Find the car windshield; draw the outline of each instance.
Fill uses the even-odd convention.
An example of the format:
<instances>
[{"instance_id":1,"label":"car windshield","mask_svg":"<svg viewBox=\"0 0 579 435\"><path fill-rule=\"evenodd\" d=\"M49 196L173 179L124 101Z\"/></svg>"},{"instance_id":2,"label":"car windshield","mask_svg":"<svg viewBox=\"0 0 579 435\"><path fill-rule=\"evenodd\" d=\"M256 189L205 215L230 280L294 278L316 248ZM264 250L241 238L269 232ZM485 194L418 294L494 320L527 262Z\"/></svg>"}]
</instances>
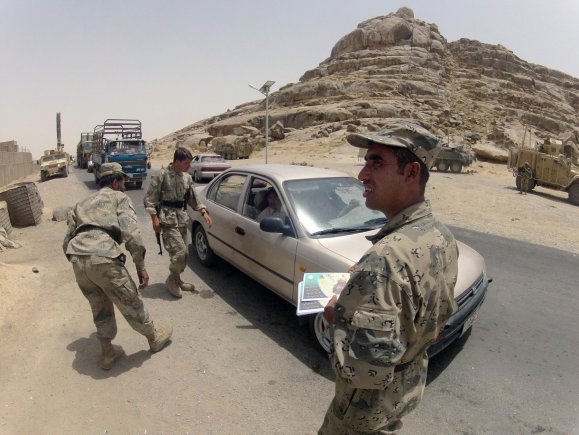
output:
<instances>
[{"instance_id":1,"label":"car windshield","mask_svg":"<svg viewBox=\"0 0 579 435\"><path fill-rule=\"evenodd\" d=\"M384 213L368 209L365 205L363 194L364 188L358 180L352 177L337 177L333 178L326 178L286 181L284 187L295 211L304 229L310 234L316 236L365 231L379 228L387 222Z\"/></svg>"}]
</instances>

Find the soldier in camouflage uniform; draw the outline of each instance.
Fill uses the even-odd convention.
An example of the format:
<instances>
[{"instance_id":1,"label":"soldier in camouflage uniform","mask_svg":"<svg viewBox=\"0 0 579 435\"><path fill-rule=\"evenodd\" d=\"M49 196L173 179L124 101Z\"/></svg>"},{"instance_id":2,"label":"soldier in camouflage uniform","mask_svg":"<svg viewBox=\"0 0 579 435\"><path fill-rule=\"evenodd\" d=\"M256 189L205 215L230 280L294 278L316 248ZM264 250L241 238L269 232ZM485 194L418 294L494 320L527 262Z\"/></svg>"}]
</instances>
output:
<instances>
[{"instance_id":1,"label":"soldier in camouflage uniform","mask_svg":"<svg viewBox=\"0 0 579 435\"><path fill-rule=\"evenodd\" d=\"M124 353L121 347L111 345L117 331L114 308L116 306L134 330L147 337L152 352L159 352L168 342L172 333L172 327L168 325L156 327L144 307L136 286L125 266L125 257L120 245L124 243L133 260L136 267L141 289L148 285L149 278L144 261L146 251L138 227L136 215L130 198L124 194L126 175L119 163L106 163L101 166L100 190L75 205L68 218L68 228L63 243L64 253L72 264L77 282L83 294L89 301L102 350L99 366L108 371Z\"/></svg>"},{"instance_id":2,"label":"soldier in camouflage uniform","mask_svg":"<svg viewBox=\"0 0 579 435\"><path fill-rule=\"evenodd\" d=\"M144 207L150 215L155 233L162 233L163 243L170 256L169 276L166 280L166 284L171 294L178 298L182 298L182 291L195 291L194 285L183 281L180 276L185 269L188 258L187 229L189 218L186 209L188 205L201 214L208 225L212 226L212 221L204 205L197 202L192 178L188 171L192 157L191 153L186 148L177 148L174 154L173 162L159 172L152 180L144 200Z\"/></svg>"},{"instance_id":3,"label":"soldier in camouflage uniform","mask_svg":"<svg viewBox=\"0 0 579 435\"><path fill-rule=\"evenodd\" d=\"M352 269L350 279L337 300L333 298L325 309L326 320L333 325L331 359L336 375L335 396L328 410L319 434L399 433L402 426L401 418L413 410L421 400L426 382L428 361L427 348L436 338L456 308L453 291L457 278L458 249L452 233L433 216L429 203L424 200L425 187L429 177L428 168L439 151L438 139L413 121L393 120L374 135L350 134L347 139L354 146L367 149L364 167L358 176L365 186L366 207L384 212L390 221L371 240L373 245Z\"/></svg>"}]
</instances>

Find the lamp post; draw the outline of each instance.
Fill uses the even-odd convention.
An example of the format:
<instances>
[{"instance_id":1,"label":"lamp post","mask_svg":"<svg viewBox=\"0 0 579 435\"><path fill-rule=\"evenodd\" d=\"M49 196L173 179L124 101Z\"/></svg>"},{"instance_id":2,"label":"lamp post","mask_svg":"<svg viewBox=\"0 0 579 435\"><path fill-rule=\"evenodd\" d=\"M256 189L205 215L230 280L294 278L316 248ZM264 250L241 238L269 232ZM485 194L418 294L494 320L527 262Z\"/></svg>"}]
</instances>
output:
<instances>
[{"instance_id":1,"label":"lamp post","mask_svg":"<svg viewBox=\"0 0 579 435\"><path fill-rule=\"evenodd\" d=\"M266 98L265 119L265 163L268 164L268 150L269 128L268 122L269 98L269 94L271 86L276 82L274 81L268 80L259 89L249 84L250 87L258 91L263 94Z\"/></svg>"}]
</instances>

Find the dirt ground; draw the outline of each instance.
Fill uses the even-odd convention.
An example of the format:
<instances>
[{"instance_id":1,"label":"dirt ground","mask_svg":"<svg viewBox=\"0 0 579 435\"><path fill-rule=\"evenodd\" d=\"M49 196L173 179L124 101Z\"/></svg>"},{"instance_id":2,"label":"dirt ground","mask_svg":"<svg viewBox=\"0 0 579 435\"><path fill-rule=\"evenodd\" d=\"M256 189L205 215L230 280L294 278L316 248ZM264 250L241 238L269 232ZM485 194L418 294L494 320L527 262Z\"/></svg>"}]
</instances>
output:
<instances>
[{"instance_id":1,"label":"dirt ground","mask_svg":"<svg viewBox=\"0 0 579 435\"><path fill-rule=\"evenodd\" d=\"M178 347L174 346L154 356L150 365L143 341L132 341L124 347L131 355L125 378L118 373L108 378L93 367L97 356L88 309L78 292L70 266L61 252L64 223L52 221L52 210L59 206L70 206L90 192L85 185L60 179L37 184L45 205L42 223L38 226L14 229L11 239L22 244L22 248L0 251L0 384L0 433L83 433L88 426L92 433L147 433L146 428L158 428L175 419L175 415L185 418L177 407L166 415L153 408L155 402L169 401L175 394L174 389L148 391L145 385L135 385L136 370L144 377L155 378L161 385L170 377L163 372L168 366L186 368L175 353ZM426 195L440 219L449 225L525 241L571 252L576 256L579 252L579 207L568 204L565 193L539 188L534 193L523 195L514 188L514 179L505 166L475 161L471 173L432 173ZM232 356L224 356L204 345L196 349L187 349L194 355L210 353L206 366L194 365L194 384L186 386L188 390L205 392L204 401L197 404L198 410L187 419L207 419L228 403L224 403L223 395L207 393L215 390L202 375L207 369L220 373L249 357L239 348ZM271 146L268 151L268 162L305 164L338 169L356 176L362 165L355 148L343 146L315 154L298 149L290 150ZM233 418L228 422L222 422L201 433L250 433L253 422ZM154 396L145 402L150 408L139 407L129 398L119 407L113 399L134 388L143 396ZM286 401L292 401L292 380L277 384ZM263 151L248 160L234 161L233 165L264 162ZM217 322L203 312L218 302L208 300L208 305L191 315L206 316L206 322ZM254 348L245 351L267 358L256 335ZM233 386L233 392L251 401L253 393ZM131 426L131 422L151 419L150 413L159 419L137 428ZM136 336L125 325L119 328L125 339ZM152 162L156 168L170 161L170 155ZM277 397L263 397L265 408L272 407ZM83 376L70 376L62 369L72 367ZM107 415L107 424L99 425L94 422L103 413ZM235 379L221 379L230 382L243 382L244 371ZM299 427L305 416L297 415L293 427ZM315 413L322 418L326 400ZM235 348L235 336L223 341ZM66 414L72 403L76 406L73 415ZM57 351L66 342L69 352ZM280 362L271 360L272 370ZM26 179L37 181L37 174ZM104 381L95 385L90 379ZM157 308L157 300L148 303ZM168 433L186 433L177 429ZM329 384L324 394L331 394ZM186 323L185 327L194 328L193 324ZM32 272L35 266L41 273Z\"/></svg>"}]
</instances>

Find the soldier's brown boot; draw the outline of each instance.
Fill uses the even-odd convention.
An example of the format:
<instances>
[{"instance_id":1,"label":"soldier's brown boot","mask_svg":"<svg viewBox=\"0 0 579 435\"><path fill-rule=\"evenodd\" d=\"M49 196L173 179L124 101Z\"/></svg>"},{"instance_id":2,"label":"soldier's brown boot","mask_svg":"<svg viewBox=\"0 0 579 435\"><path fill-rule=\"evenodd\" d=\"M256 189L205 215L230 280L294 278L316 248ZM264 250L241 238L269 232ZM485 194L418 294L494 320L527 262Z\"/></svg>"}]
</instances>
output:
<instances>
[{"instance_id":1,"label":"soldier's brown boot","mask_svg":"<svg viewBox=\"0 0 579 435\"><path fill-rule=\"evenodd\" d=\"M170 293L175 297L178 298L182 298L182 291L179 285L178 278L179 277L173 274L170 274L168 278L166 280L166 284Z\"/></svg>"},{"instance_id":2,"label":"soldier's brown boot","mask_svg":"<svg viewBox=\"0 0 579 435\"><path fill-rule=\"evenodd\" d=\"M124 350L120 346L112 345L110 339L100 339L102 352L99 362L99 367L103 370L110 370L118 360L124 356L125 354Z\"/></svg>"},{"instance_id":3,"label":"soldier's brown boot","mask_svg":"<svg viewBox=\"0 0 579 435\"><path fill-rule=\"evenodd\" d=\"M167 344L172 336L173 328L170 324L166 324L155 328L154 333L147 336L151 352L158 352L164 348Z\"/></svg>"},{"instance_id":4,"label":"soldier's brown boot","mask_svg":"<svg viewBox=\"0 0 579 435\"><path fill-rule=\"evenodd\" d=\"M181 280L180 275L178 278L178 284L182 291L193 292L195 292L195 286L194 284L185 282Z\"/></svg>"}]
</instances>

